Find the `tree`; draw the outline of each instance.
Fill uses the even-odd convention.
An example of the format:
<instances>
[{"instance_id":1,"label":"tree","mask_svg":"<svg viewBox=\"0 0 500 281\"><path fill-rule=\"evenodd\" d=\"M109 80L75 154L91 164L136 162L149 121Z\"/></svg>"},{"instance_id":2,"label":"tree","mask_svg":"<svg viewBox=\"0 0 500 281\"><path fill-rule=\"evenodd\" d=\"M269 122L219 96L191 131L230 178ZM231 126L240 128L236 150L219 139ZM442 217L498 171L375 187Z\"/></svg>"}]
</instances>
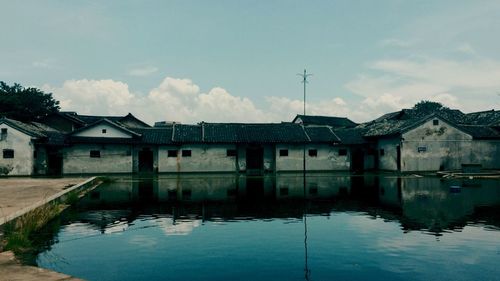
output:
<instances>
[{"instance_id":1,"label":"tree","mask_svg":"<svg viewBox=\"0 0 500 281\"><path fill-rule=\"evenodd\" d=\"M423 100L419 102L412 108L417 112L428 113L429 113L436 112L434 111L449 109L448 108L443 106L441 103L431 101Z\"/></svg>"},{"instance_id":2,"label":"tree","mask_svg":"<svg viewBox=\"0 0 500 281\"><path fill-rule=\"evenodd\" d=\"M21 121L36 121L46 116L51 113L58 112L60 108L59 106L59 102L52 97L52 93L46 93L36 88L25 88L16 83L12 86L11 86L0 80L0 116L3 116Z\"/></svg>"}]
</instances>

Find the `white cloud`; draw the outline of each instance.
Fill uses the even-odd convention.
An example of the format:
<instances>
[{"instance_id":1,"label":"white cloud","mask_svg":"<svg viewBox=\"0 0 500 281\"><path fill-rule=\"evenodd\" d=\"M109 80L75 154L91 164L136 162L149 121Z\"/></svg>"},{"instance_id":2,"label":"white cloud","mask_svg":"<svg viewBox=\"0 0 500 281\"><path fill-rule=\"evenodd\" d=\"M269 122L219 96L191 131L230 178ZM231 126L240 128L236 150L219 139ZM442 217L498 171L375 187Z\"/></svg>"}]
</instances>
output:
<instances>
[{"instance_id":1,"label":"white cloud","mask_svg":"<svg viewBox=\"0 0 500 281\"><path fill-rule=\"evenodd\" d=\"M146 66L142 67L136 68L129 70L128 74L131 76L137 76L141 77L150 75L157 72L158 70L158 68L154 66Z\"/></svg>"},{"instance_id":2,"label":"white cloud","mask_svg":"<svg viewBox=\"0 0 500 281\"><path fill-rule=\"evenodd\" d=\"M108 114L115 115L128 113L137 97L129 91L128 85L122 82L111 80L91 80L84 79L80 80L68 80L63 83L62 87L55 88L47 84L41 88L45 91L53 92L55 99L59 100L61 104L62 110L77 111L82 114Z\"/></svg>"},{"instance_id":3,"label":"white cloud","mask_svg":"<svg viewBox=\"0 0 500 281\"><path fill-rule=\"evenodd\" d=\"M461 109L466 112L476 111L500 107L500 99L494 95L500 88L500 62L493 60L482 59L466 60L449 60L421 57L416 59L384 60L376 61L368 67L377 74L362 74L355 79L345 84L346 89L362 97L360 109L372 118L385 112L410 107L420 100L427 100L438 101L449 107Z\"/></svg>"},{"instance_id":4,"label":"white cloud","mask_svg":"<svg viewBox=\"0 0 500 281\"><path fill-rule=\"evenodd\" d=\"M382 47L393 47L406 48L412 46L414 43L410 41L407 41L395 38L387 38L389 39L385 39L379 42L378 45Z\"/></svg>"}]
</instances>

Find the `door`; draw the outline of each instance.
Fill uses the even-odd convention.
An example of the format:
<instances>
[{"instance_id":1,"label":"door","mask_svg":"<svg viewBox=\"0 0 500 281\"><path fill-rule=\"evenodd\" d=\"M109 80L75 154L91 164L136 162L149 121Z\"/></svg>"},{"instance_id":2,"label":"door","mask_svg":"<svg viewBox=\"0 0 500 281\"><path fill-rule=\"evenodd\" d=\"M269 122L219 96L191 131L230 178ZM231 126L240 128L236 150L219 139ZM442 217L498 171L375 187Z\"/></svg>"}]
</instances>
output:
<instances>
[{"instance_id":1,"label":"door","mask_svg":"<svg viewBox=\"0 0 500 281\"><path fill-rule=\"evenodd\" d=\"M56 150L48 150L47 163L47 173L48 175L57 176L62 175L63 159L62 153L60 151Z\"/></svg>"},{"instance_id":2,"label":"door","mask_svg":"<svg viewBox=\"0 0 500 281\"><path fill-rule=\"evenodd\" d=\"M247 171L262 170L263 170L264 164L263 166L264 158L264 151L262 147L248 147L246 150L246 167Z\"/></svg>"},{"instance_id":3,"label":"door","mask_svg":"<svg viewBox=\"0 0 500 281\"><path fill-rule=\"evenodd\" d=\"M139 152L138 159L138 171L141 172L153 172L153 151L149 148L144 148Z\"/></svg>"},{"instance_id":4,"label":"door","mask_svg":"<svg viewBox=\"0 0 500 281\"><path fill-rule=\"evenodd\" d=\"M396 147L397 151L397 170L400 171L401 171L401 150L399 145Z\"/></svg>"},{"instance_id":5,"label":"door","mask_svg":"<svg viewBox=\"0 0 500 281\"><path fill-rule=\"evenodd\" d=\"M352 166L351 167L352 171L357 172L362 172L364 169L364 153L362 149L361 148L357 148L352 150L351 161Z\"/></svg>"}]
</instances>

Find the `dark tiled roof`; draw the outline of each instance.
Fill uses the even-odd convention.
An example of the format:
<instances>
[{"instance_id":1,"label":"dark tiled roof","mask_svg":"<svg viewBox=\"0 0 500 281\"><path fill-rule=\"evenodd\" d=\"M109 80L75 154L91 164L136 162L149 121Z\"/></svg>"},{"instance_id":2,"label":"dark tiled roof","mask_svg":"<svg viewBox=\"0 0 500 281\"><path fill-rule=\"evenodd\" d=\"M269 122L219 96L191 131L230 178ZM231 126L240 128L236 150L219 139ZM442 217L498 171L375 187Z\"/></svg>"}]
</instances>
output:
<instances>
[{"instance_id":1,"label":"dark tiled roof","mask_svg":"<svg viewBox=\"0 0 500 281\"><path fill-rule=\"evenodd\" d=\"M177 143L201 143L202 141L202 129L201 125L193 125L175 124L173 127L173 141Z\"/></svg>"},{"instance_id":2,"label":"dark tiled roof","mask_svg":"<svg viewBox=\"0 0 500 281\"><path fill-rule=\"evenodd\" d=\"M170 127L152 128L142 128L132 129L137 133L141 134L141 142L145 144L172 144L172 134L173 130L172 126L168 126Z\"/></svg>"},{"instance_id":3,"label":"dark tiled roof","mask_svg":"<svg viewBox=\"0 0 500 281\"><path fill-rule=\"evenodd\" d=\"M134 116L130 113L124 116L109 116L87 115L80 115L74 112L61 112L58 114L62 115L68 119L73 120L74 122L86 125L92 124L104 119L106 119L126 127L132 127L137 128L146 127L150 127L149 125Z\"/></svg>"},{"instance_id":4,"label":"dark tiled roof","mask_svg":"<svg viewBox=\"0 0 500 281\"><path fill-rule=\"evenodd\" d=\"M460 125L459 128L468 133L474 138L477 139L500 139L500 130L497 129L492 127L487 126L475 125Z\"/></svg>"},{"instance_id":5,"label":"dark tiled roof","mask_svg":"<svg viewBox=\"0 0 500 281\"><path fill-rule=\"evenodd\" d=\"M85 143L94 144L92 143L99 144L138 144L142 143L140 139L141 138L118 138L96 137L84 137L68 136L66 140L67 143Z\"/></svg>"},{"instance_id":6,"label":"dark tiled roof","mask_svg":"<svg viewBox=\"0 0 500 281\"><path fill-rule=\"evenodd\" d=\"M28 135L37 138L47 137L44 133L44 130L38 126L32 123L26 123L12 119L3 117L4 118L0 118L0 124L5 123L14 128Z\"/></svg>"},{"instance_id":7,"label":"dark tiled roof","mask_svg":"<svg viewBox=\"0 0 500 281\"><path fill-rule=\"evenodd\" d=\"M299 143L308 142L309 140L302 126L298 124L288 123L249 124L241 123L203 123L203 129L204 141L210 143L225 143L229 142L234 143L278 143L282 142L295 143Z\"/></svg>"},{"instance_id":8,"label":"dark tiled roof","mask_svg":"<svg viewBox=\"0 0 500 281\"><path fill-rule=\"evenodd\" d=\"M500 125L500 111L496 110L491 110L487 111L477 112L466 114L464 124L477 125L496 125L496 126Z\"/></svg>"},{"instance_id":9,"label":"dark tiled roof","mask_svg":"<svg viewBox=\"0 0 500 281\"><path fill-rule=\"evenodd\" d=\"M300 115L297 115L292 122L296 123L295 122L300 118L300 119L304 125L325 125L330 126L335 128L338 127L354 127L358 124L345 117L323 116Z\"/></svg>"},{"instance_id":10,"label":"dark tiled roof","mask_svg":"<svg viewBox=\"0 0 500 281\"><path fill-rule=\"evenodd\" d=\"M363 130L362 130L358 128L348 128L344 129L334 129L335 134L339 137L342 144L364 144L369 143L369 141L363 137Z\"/></svg>"},{"instance_id":11,"label":"dark tiled roof","mask_svg":"<svg viewBox=\"0 0 500 281\"><path fill-rule=\"evenodd\" d=\"M304 128L311 142L335 142L337 143L342 142L341 141L337 135L329 128L331 127L323 126L306 126Z\"/></svg>"}]
</instances>

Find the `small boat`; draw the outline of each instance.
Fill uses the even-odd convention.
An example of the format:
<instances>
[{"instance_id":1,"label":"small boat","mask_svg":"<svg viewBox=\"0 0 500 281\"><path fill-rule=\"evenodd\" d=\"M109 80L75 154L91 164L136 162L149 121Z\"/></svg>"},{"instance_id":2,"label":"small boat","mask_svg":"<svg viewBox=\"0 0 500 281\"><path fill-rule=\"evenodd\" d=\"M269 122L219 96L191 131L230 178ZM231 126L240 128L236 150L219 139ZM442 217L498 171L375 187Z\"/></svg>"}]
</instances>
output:
<instances>
[{"instance_id":1,"label":"small boat","mask_svg":"<svg viewBox=\"0 0 500 281\"><path fill-rule=\"evenodd\" d=\"M457 185L454 185L450 186L450 192L453 193L460 193L461 191L461 186Z\"/></svg>"}]
</instances>

